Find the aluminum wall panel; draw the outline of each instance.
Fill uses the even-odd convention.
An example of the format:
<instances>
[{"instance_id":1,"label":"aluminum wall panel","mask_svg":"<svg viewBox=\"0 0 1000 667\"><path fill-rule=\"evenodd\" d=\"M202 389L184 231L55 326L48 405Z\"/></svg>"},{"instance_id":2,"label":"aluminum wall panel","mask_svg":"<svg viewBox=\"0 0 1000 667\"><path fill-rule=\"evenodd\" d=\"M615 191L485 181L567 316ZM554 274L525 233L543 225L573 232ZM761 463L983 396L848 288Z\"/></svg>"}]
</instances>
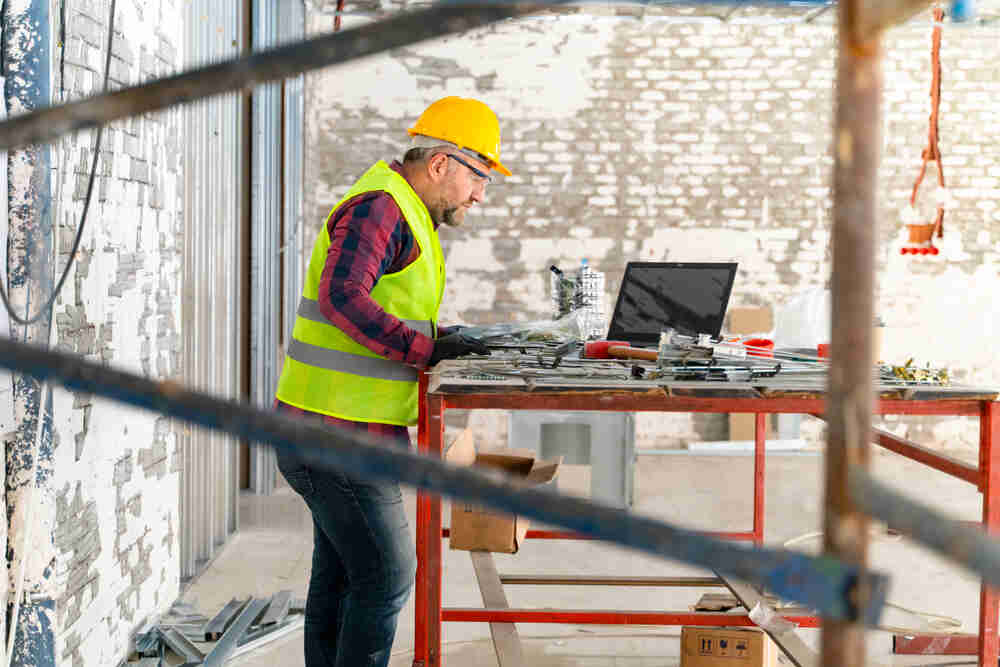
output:
<instances>
[{"instance_id":1,"label":"aluminum wall panel","mask_svg":"<svg viewBox=\"0 0 1000 667\"><path fill-rule=\"evenodd\" d=\"M252 98L251 162L251 359L250 398L255 405L266 406L272 402L277 381L281 290L280 263L281 231L280 145L281 129L281 83L270 83L255 87ZM256 51L278 44L278 26L279 0L252 0L252 47ZM270 447L251 446L250 484L252 491L268 495L273 489L276 468Z\"/></svg>"},{"instance_id":2,"label":"aluminum wall panel","mask_svg":"<svg viewBox=\"0 0 1000 667\"><path fill-rule=\"evenodd\" d=\"M243 290L239 268L245 245L240 232L242 156L243 96L232 92L183 107L184 121L184 266L183 311L184 343L183 380L190 385L226 397L238 398L241 384L240 342L243 338L241 308ZM180 532L182 580L194 576L238 527L238 441L230 437L184 426L180 438L183 459ZM242 0L192 0L185 4L185 68L238 56L242 46Z\"/></svg>"},{"instance_id":3,"label":"aluminum wall panel","mask_svg":"<svg viewBox=\"0 0 1000 667\"><path fill-rule=\"evenodd\" d=\"M303 76L255 87L252 104L252 151L251 332L251 401L264 407L272 403L280 369L283 338L290 334L296 305L302 289L302 236L299 232L301 225L302 194ZM252 42L255 51L304 36L304 4L297 0L253 0ZM255 445L251 450L250 471L251 491L262 494L272 493L277 472L272 449Z\"/></svg>"}]
</instances>

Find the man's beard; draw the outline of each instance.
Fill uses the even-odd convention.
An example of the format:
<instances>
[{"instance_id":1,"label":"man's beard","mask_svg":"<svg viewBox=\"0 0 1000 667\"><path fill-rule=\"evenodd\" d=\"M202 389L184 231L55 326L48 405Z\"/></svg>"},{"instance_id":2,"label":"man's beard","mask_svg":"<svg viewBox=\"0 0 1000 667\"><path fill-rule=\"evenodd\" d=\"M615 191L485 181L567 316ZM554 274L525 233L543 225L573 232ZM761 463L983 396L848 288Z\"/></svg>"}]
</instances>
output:
<instances>
[{"instance_id":1,"label":"man's beard","mask_svg":"<svg viewBox=\"0 0 1000 667\"><path fill-rule=\"evenodd\" d=\"M452 227L461 227L464 223L464 218L457 218L455 214L459 211L459 207L443 208L440 223Z\"/></svg>"}]
</instances>

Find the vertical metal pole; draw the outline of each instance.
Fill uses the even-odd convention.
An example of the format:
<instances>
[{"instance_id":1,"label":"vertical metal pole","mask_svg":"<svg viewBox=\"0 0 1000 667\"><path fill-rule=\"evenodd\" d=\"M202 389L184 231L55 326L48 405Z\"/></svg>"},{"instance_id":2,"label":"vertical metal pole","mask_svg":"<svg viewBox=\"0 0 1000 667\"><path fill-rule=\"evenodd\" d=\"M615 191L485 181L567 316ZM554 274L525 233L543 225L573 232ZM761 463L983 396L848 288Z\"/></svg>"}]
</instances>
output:
<instances>
[{"instance_id":1,"label":"vertical metal pole","mask_svg":"<svg viewBox=\"0 0 1000 667\"><path fill-rule=\"evenodd\" d=\"M757 413L755 417L754 484L753 534L755 544L762 545L764 540L765 487L766 422L767 414Z\"/></svg>"},{"instance_id":2,"label":"vertical metal pole","mask_svg":"<svg viewBox=\"0 0 1000 667\"><path fill-rule=\"evenodd\" d=\"M9 629L15 640L10 664L43 666L56 665L55 646L56 619L51 568L44 567L55 555L50 526L44 521L42 507L51 506L51 489L45 480L50 480L53 472L52 393L43 396L43 384L29 375L15 374L13 380L15 435L7 441L5 484L9 530L7 550L9 572L17 579L22 559L28 559L24 587L31 600L21 602L17 626ZM22 317L35 316L54 288L52 199L50 147L35 145L10 151L4 167L8 172L8 260L5 266L11 304ZM50 2L43 0L3 4L2 57L6 108L11 115L29 112L51 104ZM30 326L13 326L12 338L45 346L49 344L51 311ZM22 540L28 525L26 515L29 499L36 509L32 518L33 544L22 551ZM37 463L32 459L39 418L43 420Z\"/></svg>"},{"instance_id":3,"label":"vertical metal pole","mask_svg":"<svg viewBox=\"0 0 1000 667\"><path fill-rule=\"evenodd\" d=\"M417 492L417 526L416 535L418 564L416 573L414 667L439 667L441 663L440 653L441 647L442 568L441 557L442 546L441 501L440 496ZM440 457L443 453L444 427L444 403L442 398L427 396L428 379L426 373L421 373L419 387L418 448L421 452Z\"/></svg>"},{"instance_id":4,"label":"vertical metal pole","mask_svg":"<svg viewBox=\"0 0 1000 667\"><path fill-rule=\"evenodd\" d=\"M414 599L415 608L414 653L413 667L424 667L427 663L427 599L428 595L427 560L427 545L429 541L428 526L430 497L424 491L418 491L417 497L415 538L416 542L417 564ZM425 453L428 449L428 407L427 402L428 374L422 371L419 377L418 402L419 409L418 418L418 452Z\"/></svg>"},{"instance_id":5,"label":"vertical metal pole","mask_svg":"<svg viewBox=\"0 0 1000 667\"><path fill-rule=\"evenodd\" d=\"M824 546L828 554L862 566L866 563L868 543L868 518L850 501L847 472L852 465L867 466L873 406L872 375L872 327L873 319L875 246L877 238L876 191L879 144L881 79L878 37L864 42L857 37L860 14L866 5L862 0L842 0L839 4L839 46L833 145L835 161L834 171L833 246L831 361L827 410L828 435L824 527ZM823 618L822 664L828 667L865 664L864 628L860 624ZM870 594L863 585L855 593L857 606L863 609Z\"/></svg>"},{"instance_id":6,"label":"vertical metal pole","mask_svg":"<svg viewBox=\"0 0 1000 667\"><path fill-rule=\"evenodd\" d=\"M442 504L440 495L433 495L429 498L427 513L428 539L426 547L426 563L425 574L428 580L427 593L427 667L438 667L442 664L441 657L442 563ZM427 402L428 440L428 454L439 457L443 456L445 427L444 416L444 399L437 397L430 397Z\"/></svg>"},{"instance_id":7,"label":"vertical metal pole","mask_svg":"<svg viewBox=\"0 0 1000 667\"><path fill-rule=\"evenodd\" d=\"M983 527L990 533L1000 533L1000 466L994 466L992 454L992 445L1000 439L1000 403L985 402L980 419L980 469L982 482L983 506ZM980 667L997 665L999 648L998 643L998 605L1000 605L1000 590L983 584L981 589L979 638L978 649Z\"/></svg>"}]
</instances>

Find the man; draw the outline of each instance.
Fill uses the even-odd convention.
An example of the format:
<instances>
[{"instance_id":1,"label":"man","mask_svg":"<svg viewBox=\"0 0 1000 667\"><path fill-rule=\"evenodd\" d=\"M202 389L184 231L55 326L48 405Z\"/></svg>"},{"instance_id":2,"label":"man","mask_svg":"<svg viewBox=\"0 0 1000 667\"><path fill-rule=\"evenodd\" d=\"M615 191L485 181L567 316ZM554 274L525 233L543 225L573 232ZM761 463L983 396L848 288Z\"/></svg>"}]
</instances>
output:
<instances>
[{"instance_id":1,"label":"man","mask_svg":"<svg viewBox=\"0 0 1000 667\"><path fill-rule=\"evenodd\" d=\"M409 131L413 143L401 162L374 164L331 211L314 246L294 329L276 395L277 409L343 428L363 431L408 448L408 426L417 423L417 370L470 353L490 354L482 343L462 335L458 329L437 328L437 316L445 281L445 266L437 232L438 225L462 226L468 209L483 200L492 169L511 175L500 161L499 125L495 114L480 101L447 96L429 106ZM291 455L278 453L278 466L292 488L304 498L314 521L314 547L305 618L305 660L307 667L384 667L388 662L399 612L412 590L415 570L414 550L398 484L355 479L338 472L308 467Z\"/></svg>"}]
</instances>

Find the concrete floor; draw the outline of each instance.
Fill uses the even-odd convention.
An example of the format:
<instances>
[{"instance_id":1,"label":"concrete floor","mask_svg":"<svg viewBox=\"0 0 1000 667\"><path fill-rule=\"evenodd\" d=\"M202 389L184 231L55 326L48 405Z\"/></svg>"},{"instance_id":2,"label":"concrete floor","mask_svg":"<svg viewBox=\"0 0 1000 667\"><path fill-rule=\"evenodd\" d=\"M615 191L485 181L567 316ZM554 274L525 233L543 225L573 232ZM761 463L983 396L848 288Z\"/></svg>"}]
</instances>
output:
<instances>
[{"instance_id":1,"label":"concrete floor","mask_svg":"<svg viewBox=\"0 0 1000 667\"><path fill-rule=\"evenodd\" d=\"M285 487L269 498L246 496L241 501L240 531L205 572L186 591L183 599L210 616L234 596L265 596L286 588L304 598L310 569L311 523L303 502ZM636 473L637 511L693 528L745 529L751 525L752 456L679 455L641 456ZM680 628L639 626L582 626L519 624L528 664L549 667L678 667ZM870 558L875 567L892 574L891 601L904 607L951 616L962 622L962 632L977 632L979 580L907 541L882 534L874 539ZM530 540L517 555L495 555L500 573L532 573L614 575L666 575L707 574L699 570L599 543ZM768 456L766 542L773 546L818 529L821 521L822 458L814 453ZM705 592L722 592L718 589L664 589L506 586L511 606L569 608L686 610ZM873 471L890 485L928 501L957 519L979 520L982 505L976 488L879 449L873 458ZM464 667L496 667L487 624L448 624L444 628L446 664ZM444 549L445 606L482 606L468 553ZM302 637L301 630L231 662L245 667L302 666ZM942 664L975 664L974 657L894 657L889 632L869 632L869 659L875 663L907 665ZM391 666L411 666L414 619L412 599L401 615ZM578 492L589 487L589 468L568 465L559 478L562 492ZM897 609L886 610L883 625L918 629L926 628L925 620ZM819 630L800 631L807 643L818 646ZM814 551L820 542L814 539L796 544L797 550ZM406 493L406 499L413 525L414 494ZM950 452L974 462L975 452Z\"/></svg>"}]
</instances>

